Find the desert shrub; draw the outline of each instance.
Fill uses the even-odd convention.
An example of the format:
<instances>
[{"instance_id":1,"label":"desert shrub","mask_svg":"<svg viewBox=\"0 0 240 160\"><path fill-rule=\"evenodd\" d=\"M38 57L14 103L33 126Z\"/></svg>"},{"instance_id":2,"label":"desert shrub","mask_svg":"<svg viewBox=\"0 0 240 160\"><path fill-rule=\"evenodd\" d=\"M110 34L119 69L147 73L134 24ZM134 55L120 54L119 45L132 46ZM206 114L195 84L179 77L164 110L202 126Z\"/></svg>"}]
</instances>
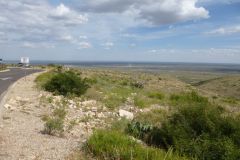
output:
<instances>
[{"instance_id":1,"label":"desert shrub","mask_svg":"<svg viewBox=\"0 0 240 160\"><path fill-rule=\"evenodd\" d=\"M144 88L144 84L140 82L132 82L131 81L130 86L134 88L143 89Z\"/></svg>"},{"instance_id":2,"label":"desert shrub","mask_svg":"<svg viewBox=\"0 0 240 160\"><path fill-rule=\"evenodd\" d=\"M142 96L135 96L134 99L134 105L141 108L145 108L147 106L146 101L146 99Z\"/></svg>"},{"instance_id":3,"label":"desert shrub","mask_svg":"<svg viewBox=\"0 0 240 160\"><path fill-rule=\"evenodd\" d=\"M160 126L163 121L168 118L168 116L172 113L168 111L163 109L152 109L151 111L145 112L140 112L137 114L136 115L134 119L134 122L139 122L145 124L150 124L154 126Z\"/></svg>"},{"instance_id":4,"label":"desert shrub","mask_svg":"<svg viewBox=\"0 0 240 160\"><path fill-rule=\"evenodd\" d=\"M48 117L45 123L44 128L44 129L43 133L51 135L59 134L63 134L62 133L64 130L64 121L61 119L53 117L49 117L49 119Z\"/></svg>"},{"instance_id":5,"label":"desert shrub","mask_svg":"<svg viewBox=\"0 0 240 160\"><path fill-rule=\"evenodd\" d=\"M59 73L55 74L51 79L44 84L44 88L46 91L53 92L54 94L66 96L70 95L79 96L83 95L87 90L89 87L88 82L87 84L87 79L83 79L74 72L70 71L66 71L68 72Z\"/></svg>"},{"instance_id":6,"label":"desert shrub","mask_svg":"<svg viewBox=\"0 0 240 160\"><path fill-rule=\"evenodd\" d=\"M1 64L0 62L0 71L3 70L7 69L7 66L5 64Z\"/></svg>"},{"instance_id":7,"label":"desert shrub","mask_svg":"<svg viewBox=\"0 0 240 160\"><path fill-rule=\"evenodd\" d=\"M179 153L200 159L213 160L236 160L240 159L240 121L239 117L232 117L226 116L223 108L214 105L209 102L207 98L202 97L196 93L192 92L193 93L186 93L179 95L175 95L171 97L171 101L177 106L178 104L177 110L169 117L159 125L156 125L151 128L145 129L146 124L142 122L137 124L133 122L130 126L130 129L128 129L128 133L138 138L140 138L150 145L168 150L170 148L172 148Z\"/></svg>"},{"instance_id":8,"label":"desert shrub","mask_svg":"<svg viewBox=\"0 0 240 160\"><path fill-rule=\"evenodd\" d=\"M52 71L48 71L50 72L46 72L39 75L35 80L36 83L38 87L44 89L44 85L49 81L52 80L50 79L56 75L56 73Z\"/></svg>"},{"instance_id":9,"label":"desert shrub","mask_svg":"<svg viewBox=\"0 0 240 160\"><path fill-rule=\"evenodd\" d=\"M165 152L165 151L158 149L150 147L145 146L141 144L140 144L133 139L122 133L116 131L104 130L101 130L97 131L91 136L87 142L86 146L86 150L92 154L99 159L106 160L104 159L120 160L118 159L126 160L130 160L134 159L139 160L180 160L187 159L185 158L179 157L178 155L173 153L170 149L168 153Z\"/></svg>"},{"instance_id":10,"label":"desert shrub","mask_svg":"<svg viewBox=\"0 0 240 160\"><path fill-rule=\"evenodd\" d=\"M186 106L193 105L191 106L198 105L205 106L209 104L209 102L207 98L205 97L200 96L197 92L193 91L192 92L186 93L176 94L172 94L170 97L170 103L171 105L180 107L184 106L188 105Z\"/></svg>"},{"instance_id":11,"label":"desert shrub","mask_svg":"<svg viewBox=\"0 0 240 160\"><path fill-rule=\"evenodd\" d=\"M165 97L163 93L157 92L152 92L154 93L149 93L148 96L150 98L154 98L160 100L164 99L164 97Z\"/></svg>"},{"instance_id":12,"label":"desert shrub","mask_svg":"<svg viewBox=\"0 0 240 160\"><path fill-rule=\"evenodd\" d=\"M56 108L53 112L51 116L45 116L41 119L45 122L44 127L43 133L45 134L54 135L61 135L63 133L64 129L64 120L66 116L67 113L64 107L59 107L61 108Z\"/></svg>"},{"instance_id":13,"label":"desert shrub","mask_svg":"<svg viewBox=\"0 0 240 160\"><path fill-rule=\"evenodd\" d=\"M228 97L224 99L223 102L235 105L239 103L238 102L239 100L233 97Z\"/></svg>"},{"instance_id":14,"label":"desert shrub","mask_svg":"<svg viewBox=\"0 0 240 160\"><path fill-rule=\"evenodd\" d=\"M143 139L147 136L145 135L148 134L153 128L153 126L148 124L144 124L139 122L133 122L129 123L126 129L126 132L129 133L135 137L139 139Z\"/></svg>"}]
</instances>

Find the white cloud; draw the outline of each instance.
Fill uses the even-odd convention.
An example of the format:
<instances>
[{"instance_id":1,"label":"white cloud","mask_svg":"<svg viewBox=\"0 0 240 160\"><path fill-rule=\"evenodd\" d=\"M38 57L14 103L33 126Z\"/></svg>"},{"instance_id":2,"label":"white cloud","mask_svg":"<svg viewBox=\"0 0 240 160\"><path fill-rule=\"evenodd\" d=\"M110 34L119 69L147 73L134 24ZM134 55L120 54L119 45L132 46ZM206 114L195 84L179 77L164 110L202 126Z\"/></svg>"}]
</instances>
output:
<instances>
[{"instance_id":1,"label":"white cloud","mask_svg":"<svg viewBox=\"0 0 240 160\"><path fill-rule=\"evenodd\" d=\"M71 12L70 9L63 4L61 4L58 6L57 7L54 12L56 16L64 16L70 13Z\"/></svg>"},{"instance_id":2,"label":"white cloud","mask_svg":"<svg viewBox=\"0 0 240 160\"><path fill-rule=\"evenodd\" d=\"M21 47L28 48L34 48L32 49L37 48L49 48L47 49L51 48L55 48L55 45L47 43L36 43L28 42L24 42L21 46Z\"/></svg>"},{"instance_id":3,"label":"white cloud","mask_svg":"<svg viewBox=\"0 0 240 160\"><path fill-rule=\"evenodd\" d=\"M225 27L218 28L209 32L206 32L206 34L221 35L230 35L240 33L240 25L237 26Z\"/></svg>"},{"instance_id":4,"label":"white cloud","mask_svg":"<svg viewBox=\"0 0 240 160\"><path fill-rule=\"evenodd\" d=\"M87 16L85 15L78 14L77 12L72 10L63 4L60 4L60 5L53 9L49 16L51 18L53 18L64 23L66 25L74 25L86 23L88 20Z\"/></svg>"},{"instance_id":5,"label":"white cloud","mask_svg":"<svg viewBox=\"0 0 240 160\"><path fill-rule=\"evenodd\" d=\"M240 55L240 48L209 48L205 49L153 49L146 52L152 54L156 55L159 54L159 55L164 54L176 54L174 55L185 54L197 55L206 56L219 56L230 57Z\"/></svg>"},{"instance_id":6,"label":"white cloud","mask_svg":"<svg viewBox=\"0 0 240 160\"><path fill-rule=\"evenodd\" d=\"M84 35L80 35L79 38L80 39L88 39L88 37Z\"/></svg>"},{"instance_id":7,"label":"white cloud","mask_svg":"<svg viewBox=\"0 0 240 160\"><path fill-rule=\"evenodd\" d=\"M61 37L59 39L63 41L65 41L72 42L76 40L70 35L66 34L66 35L59 36Z\"/></svg>"},{"instance_id":8,"label":"white cloud","mask_svg":"<svg viewBox=\"0 0 240 160\"><path fill-rule=\"evenodd\" d=\"M208 4L207 5L219 4L223 3L221 4L228 4L239 3L240 1L238 0L216 0L218 1L214 0L199 0L199 4L204 4L204 5Z\"/></svg>"},{"instance_id":9,"label":"white cloud","mask_svg":"<svg viewBox=\"0 0 240 160\"><path fill-rule=\"evenodd\" d=\"M204 7L199 7L195 4L197 4L198 0L180 0L182 1L176 0L130 0L132 1L126 0L88 0L84 5L80 6L80 9L84 9L89 12L113 13L127 13L135 16L135 18L145 20L154 25L170 24L179 22L183 22L187 21L192 20L204 19L209 17L209 13Z\"/></svg>"},{"instance_id":10,"label":"white cloud","mask_svg":"<svg viewBox=\"0 0 240 160\"><path fill-rule=\"evenodd\" d=\"M80 42L78 43L79 47L78 49L87 49L92 47L92 45L88 42Z\"/></svg>"},{"instance_id":11,"label":"white cloud","mask_svg":"<svg viewBox=\"0 0 240 160\"><path fill-rule=\"evenodd\" d=\"M112 48L114 45L114 43L112 42L107 42L101 45L105 47L104 48L108 50Z\"/></svg>"},{"instance_id":12,"label":"white cloud","mask_svg":"<svg viewBox=\"0 0 240 160\"><path fill-rule=\"evenodd\" d=\"M22 41L32 42L34 44L40 43L40 47L44 43L48 43L50 44L57 41L67 40L71 40L71 36L62 36L62 33L68 32L75 27L80 26L88 22L88 18L85 14L81 14L68 7L63 4L61 4L55 7L51 5L45 0L40 1L26 0L0 0L0 31L6 33L9 43L22 43ZM32 47L34 46L30 44L26 44L22 46Z\"/></svg>"}]
</instances>

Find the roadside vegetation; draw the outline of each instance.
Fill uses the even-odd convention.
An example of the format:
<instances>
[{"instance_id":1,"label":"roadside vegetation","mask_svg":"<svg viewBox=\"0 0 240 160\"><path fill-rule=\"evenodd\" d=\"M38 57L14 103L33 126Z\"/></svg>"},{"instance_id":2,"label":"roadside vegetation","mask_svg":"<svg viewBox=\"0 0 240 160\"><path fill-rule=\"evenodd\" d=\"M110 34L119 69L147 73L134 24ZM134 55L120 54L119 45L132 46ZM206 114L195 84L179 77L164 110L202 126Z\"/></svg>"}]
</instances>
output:
<instances>
[{"instance_id":1,"label":"roadside vegetation","mask_svg":"<svg viewBox=\"0 0 240 160\"><path fill-rule=\"evenodd\" d=\"M187 156L189 160L195 158L195 159L218 160L236 160L240 159L240 117L238 116L234 117L227 114L227 113L223 108L209 102L207 98L200 96L194 92L189 93L184 93L177 95L176 94L171 96L172 104L177 106L176 110L173 111L167 115L163 111L159 110L150 111L147 113L143 113L130 122L123 120L116 122L111 129L96 131L87 142L86 150L99 159L149 159L155 160L162 159L188 159L182 157ZM132 136L136 139L130 137Z\"/></svg>"},{"instance_id":2,"label":"roadside vegetation","mask_svg":"<svg viewBox=\"0 0 240 160\"><path fill-rule=\"evenodd\" d=\"M0 64L0 71L6 70L7 68L8 67L4 64Z\"/></svg>"},{"instance_id":3,"label":"roadside vegetation","mask_svg":"<svg viewBox=\"0 0 240 160\"><path fill-rule=\"evenodd\" d=\"M179 95L172 95L171 98L172 104L178 107L176 111L172 113L166 120L158 121L162 119L151 117L152 113L149 114L149 119L145 115L146 120L144 121L140 117L140 121L136 119L128 125L127 132L135 137L140 139L149 145L161 148L167 150L172 148L179 153L200 159L205 159L212 160L216 159L221 160L236 160L240 158L240 140L240 117L229 115L223 108L209 102L207 98L199 96L197 93L193 92Z\"/></svg>"},{"instance_id":4,"label":"roadside vegetation","mask_svg":"<svg viewBox=\"0 0 240 160\"><path fill-rule=\"evenodd\" d=\"M64 130L64 121L67 113L64 106L57 108L56 107L51 115L46 115L41 119L45 122L44 127L43 133L45 134L61 136L63 134Z\"/></svg>"},{"instance_id":5,"label":"roadside vegetation","mask_svg":"<svg viewBox=\"0 0 240 160\"><path fill-rule=\"evenodd\" d=\"M84 94L90 86L88 84L88 80L85 78L81 78L80 74L76 73L72 71L62 71L62 70L59 66L56 71L51 71L43 74L37 77L36 81L39 87L40 87L47 91L51 92L56 95L71 96L80 96Z\"/></svg>"},{"instance_id":6,"label":"roadside vegetation","mask_svg":"<svg viewBox=\"0 0 240 160\"><path fill-rule=\"evenodd\" d=\"M177 160L188 159L211 160L236 160L240 159L240 118L239 109L234 112L230 112L229 107L239 107L239 101L238 97L222 95L212 93L213 89L209 93L205 94L208 91L200 89L209 82L222 80L219 78L205 81L201 79L201 83L194 81L195 85L187 84L175 79L166 76L155 74L135 72L123 72L110 70L84 69L66 71L60 66L50 66L51 70L39 76L36 80L37 85L44 90L51 92L55 95L61 95L66 98L81 97L81 100L95 100L104 106L110 111L117 111L122 107L130 106L138 110L132 121L124 119L118 120L106 129L96 130L87 141L81 153L74 158L79 160L81 155L101 160L112 159L116 160L120 159L127 160L137 159L152 160ZM64 129L64 121L66 114L65 108L60 107L53 111L51 115L43 118L45 125L44 133L54 135L61 135ZM236 83L235 87L240 84Z\"/></svg>"},{"instance_id":7,"label":"roadside vegetation","mask_svg":"<svg viewBox=\"0 0 240 160\"><path fill-rule=\"evenodd\" d=\"M108 131L98 130L91 136L86 145L86 150L98 159L102 159L102 160L106 159L119 160L117 159L129 160L133 159L140 160L148 160L146 159L153 160L186 160L189 158L180 157L178 154L174 153L172 149L169 149L168 152L141 144L132 138L122 133L115 131Z\"/></svg>"}]
</instances>

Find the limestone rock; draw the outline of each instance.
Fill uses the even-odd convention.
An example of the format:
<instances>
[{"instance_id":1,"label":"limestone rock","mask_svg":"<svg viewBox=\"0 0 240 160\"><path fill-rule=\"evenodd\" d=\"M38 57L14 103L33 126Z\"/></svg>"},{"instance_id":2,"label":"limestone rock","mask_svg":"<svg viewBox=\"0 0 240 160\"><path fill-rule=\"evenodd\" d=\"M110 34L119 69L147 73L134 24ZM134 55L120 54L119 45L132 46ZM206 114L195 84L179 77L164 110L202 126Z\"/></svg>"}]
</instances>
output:
<instances>
[{"instance_id":1,"label":"limestone rock","mask_svg":"<svg viewBox=\"0 0 240 160\"><path fill-rule=\"evenodd\" d=\"M125 117L126 119L133 120L134 116L134 114L125 110L120 109L119 112L119 116L121 117Z\"/></svg>"}]
</instances>

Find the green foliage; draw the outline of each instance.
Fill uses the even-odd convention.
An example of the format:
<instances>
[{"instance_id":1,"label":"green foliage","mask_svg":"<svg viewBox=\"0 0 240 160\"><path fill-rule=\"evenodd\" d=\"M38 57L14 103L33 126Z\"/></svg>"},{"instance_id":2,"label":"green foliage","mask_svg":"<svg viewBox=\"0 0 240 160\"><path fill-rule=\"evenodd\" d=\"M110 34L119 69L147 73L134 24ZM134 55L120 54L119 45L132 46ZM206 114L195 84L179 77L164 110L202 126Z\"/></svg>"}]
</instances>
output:
<instances>
[{"instance_id":1,"label":"green foliage","mask_svg":"<svg viewBox=\"0 0 240 160\"><path fill-rule=\"evenodd\" d=\"M57 135L55 134L61 135L63 133L64 129L64 120L66 116L67 113L64 107L59 107L61 108L56 108L53 112L51 116L45 116L41 119L45 122L44 126L44 130L43 133L51 135Z\"/></svg>"},{"instance_id":2,"label":"green foliage","mask_svg":"<svg viewBox=\"0 0 240 160\"><path fill-rule=\"evenodd\" d=\"M146 112L141 112L137 114L136 115L134 119L134 121L135 121L145 124L150 124L154 126L160 126L163 121L167 119L170 114L167 110L161 109L153 109L153 110Z\"/></svg>"},{"instance_id":3,"label":"green foliage","mask_svg":"<svg viewBox=\"0 0 240 160\"><path fill-rule=\"evenodd\" d=\"M147 103L145 102L147 102L145 98L142 96L135 96L134 99L134 105L140 108L144 108L147 107Z\"/></svg>"},{"instance_id":4,"label":"green foliage","mask_svg":"<svg viewBox=\"0 0 240 160\"><path fill-rule=\"evenodd\" d=\"M163 93L157 92L152 92L154 93L149 93L148 97L150 98L154 98L160 100L164 99L164 97L165 97Z\"/></svg>"},{"instance_id":5,"label":"green foliage","mask_svg":"<svg viewBox=\"0 0 240 160\"><path fill-rule=\"evenodd\" d=\"M197 92L193 92L195 91L189 93L175 94L174 94L170 96L170 104L176 106L178 106L179 107L193 105L191 106L198 105L204 106L209 105L209 102L207 98L203 97L198 95Z\"/></svg>"},{"instance_id":6,"label":"green foliage","mask_svg":"<svg viewBox=\"0 0 240 160\"><path fill-rule=\"evenodd\" d=\"M134 88L143 89L144 88L144 84L140 82L131 82L130 86Z\"/></svg>"},{"instance_id":7,"label":"green foliage","mask_svg":"<svg viewBox=\"0 0 240 160\"><path fill-rule=\"evenodd\" d=\"M44 129L43 133L51 135L59 134L63 134L62 133L64 130L64 123L62 119L50 117L46 120L44 127Z\"/></svg>"},{"instance_id":8,"label":"green foliage","mask_svg":"<svg viewBox=\"0 0 240 160\"><path fill-rule=\"evenodd\" d=\"M1 64L0 62L0 71L3 70L7 69L7 66L5 64Z\"/></svg>"},{"instance_id":9,"label":"green foliage","mask_svg":"<svg viewBox=\"0 0 240 160\"><path fill-rule=\"evenodd\" d=\"M224 99L223 102L235 105L238 104L239 100L233 97L228 97Z\"/></svg>"},{"instance_id":10,"label":"green foliage","mask_svg":"<svg viewBox=\"0 0 240 160\"><path fill-rule=\"evenodd\" d=\"M51 92L58 95L69 96L69 95L80 96L84 94L87 90L89 87L89 86L86 79L83 79L74 72L70 71L66 71L68 72L59 73L55 74L52 78L43 85L45 90Z\"/></svg>"},{"instance_id":11,"label":"green foliage","mask_svg":"<svg viewBox=\"0 0 240 160\"><path fill-rule=\"evenodd\" d=\"M129 133L135 137L139 139L144 139L145 135L150 132L153 128L153 126L148 124L144 124L139 122L131 122L133 123L129 123L126 129L126 132Z\"/></svg>"},{"instance_id":12,"label":"green foliage","mask_svg":"<svg viewBox=\"0 0 240 160\"><path fill-rule=\"evenodd\" d=\"M91 153L96 157L101 160L109 159L116 160L122 159L123 160L177 160L185 160L186 158L179 157L178 155L173 153L171 149L167 154L166 152L162 150L149 147L140 144L133 139L124 134L117 131L102 130L98 130L100 131L97 131L91 136L86 145L86 150Z\"/></svg>"},{"instance_id":13,"label":"green foliage","mask_svg":"<svg viewBox=\"0 0 240 160\"><path fill-rule=\"evenodd\" d=\"M44 89L44 85L49 81L56 75L56 72L50 71L48 72L46 72L39 75L35 80L35 82L36 82L38 87Z\"/></svg>"},{"instance_id":14,"label":"green foliage","mask_svg":"<svg viewBox=\"0 0 240 160\"><path fill-rule=\"evenodd\" d=\"M187 155L191 157L197 157L198 159L215 160L236 160L240 159L240 121L239 117L230 117L226 116L225 112L221 107L215 106L208 101L208 99L200 96L197 93L193 92L191 93L184 93L180 95L175 95L171 96L171 100L173 104L178 105L178 111L174 113L166 120L161 123L161 125L158 124L151 128L145 128L146 124L142 123L133 123L129 126L128 133L138 138L140 138L150 145L166 149L172 148L181 154Z\"/></svg>"}]
</instances>

